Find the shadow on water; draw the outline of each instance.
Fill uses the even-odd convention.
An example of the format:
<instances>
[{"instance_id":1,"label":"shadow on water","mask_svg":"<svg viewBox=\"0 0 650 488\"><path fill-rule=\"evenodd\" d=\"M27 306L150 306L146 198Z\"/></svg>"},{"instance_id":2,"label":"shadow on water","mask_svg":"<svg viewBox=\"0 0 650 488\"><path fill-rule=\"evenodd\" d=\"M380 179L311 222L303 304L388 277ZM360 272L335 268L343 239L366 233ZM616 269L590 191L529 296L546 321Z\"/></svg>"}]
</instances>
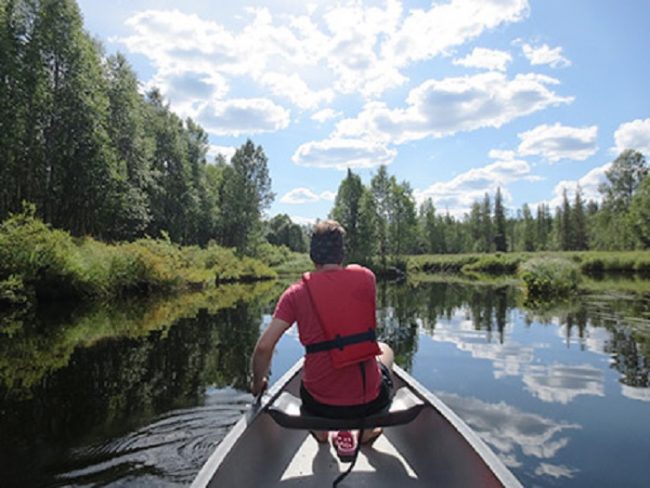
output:
<instances>
[{"instance_id":1,"label":"shadow on water","mask_svg":"<svg viewBox=\"0 0 650 488\"><path fill-rule=\"evenodd\" d=\"M265 315L271 312L282 285L267 283L259 285L228 285L204 294L185 295L161 301L137 302L91 310L55 309L22 319L0 333L0 477L3 486L177 486L186 485L251 401L246 391L249 358ZM526 484L549 484L576 479L586 468L561 459L578 441L568 441L590 428L567 408L578 399L603 398L605 371L582 359L567 360L567 350L593 351L610 357L606 367L616 371L626 399L649 400L650 298L640 295L595 293L560 303L527 305L516 288L508 285L471 285L443 280L422 283L378 284L378 319L380 336L395 348L397 362L438 394L511 466ZM278 357L288 354L288 346L279 346Z\"/></svg>"}]
</instances>

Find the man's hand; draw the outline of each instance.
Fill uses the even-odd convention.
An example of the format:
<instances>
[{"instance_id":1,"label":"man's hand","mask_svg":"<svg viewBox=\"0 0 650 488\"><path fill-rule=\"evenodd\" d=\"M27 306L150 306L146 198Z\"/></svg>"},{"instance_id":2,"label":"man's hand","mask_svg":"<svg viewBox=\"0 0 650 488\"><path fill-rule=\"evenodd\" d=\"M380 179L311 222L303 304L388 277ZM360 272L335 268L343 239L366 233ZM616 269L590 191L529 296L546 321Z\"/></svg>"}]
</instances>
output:
<instances>
[{"instance_id":1,"label":"man's hand","mask_svg":"<svg viewBox=\"0 0 650 488\"><path fill-rule=\"evenodd\" d=\"M250 385L251 393L256 397L263 393L268 387L268 377L264 376L261 380L257 382L257 385L253 380Z\"/></svg>"}]
</instances>

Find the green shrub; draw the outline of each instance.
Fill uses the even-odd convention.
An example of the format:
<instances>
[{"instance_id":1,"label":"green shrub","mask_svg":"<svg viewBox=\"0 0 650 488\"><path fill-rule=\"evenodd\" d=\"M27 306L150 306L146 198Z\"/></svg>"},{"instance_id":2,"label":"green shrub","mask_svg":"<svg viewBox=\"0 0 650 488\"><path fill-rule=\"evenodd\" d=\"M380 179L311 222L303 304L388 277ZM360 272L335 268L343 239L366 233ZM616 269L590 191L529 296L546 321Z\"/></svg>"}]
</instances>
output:
<instances>
[{"instance_id":1,"label":"green shrub","mask_svg":"<svg viewBox=\"0 0 650 488\"><path fill-rule=\"evenodd\" d=\"M520 256L514 255L495 254L482 256L477 260L472 263L467 264L463 266L461 271L464 273L482 273L492 275L501 275L516 274L518 267L522 260Z\"/></svg>"},{"instance_id":2,"label":"green shrub","mask_svg":"<svg viewBox=\"0 0 650 488\"><path fill-rule=\"evenodd\" d=\"M576 290L579 283L580 277L578 265L568 259L553 257L537 257L524 262L519 269L519 275L525 285L529 299L545 299L558 297L572 292Z\"/></svg>"}]
</instances>

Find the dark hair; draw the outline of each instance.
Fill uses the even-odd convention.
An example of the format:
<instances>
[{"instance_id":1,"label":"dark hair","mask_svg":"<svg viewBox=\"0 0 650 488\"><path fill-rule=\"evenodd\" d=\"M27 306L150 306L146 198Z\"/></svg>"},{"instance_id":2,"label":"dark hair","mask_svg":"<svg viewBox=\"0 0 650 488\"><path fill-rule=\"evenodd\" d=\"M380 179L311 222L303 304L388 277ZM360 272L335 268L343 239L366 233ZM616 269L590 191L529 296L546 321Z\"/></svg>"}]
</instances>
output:
<instances>
[{"instance_id":1,"label":"dark hair","mask_svg":"<svg viewBox=\"0 0 650 488\"><path fill-rule=\"evenodd\" d=\"M314 226L312 232L310 250L310 258L316 264L341 264L344 258L344 243L345 229L337 222L333 220L318 221Z\"/></svg>"}]
</instances>

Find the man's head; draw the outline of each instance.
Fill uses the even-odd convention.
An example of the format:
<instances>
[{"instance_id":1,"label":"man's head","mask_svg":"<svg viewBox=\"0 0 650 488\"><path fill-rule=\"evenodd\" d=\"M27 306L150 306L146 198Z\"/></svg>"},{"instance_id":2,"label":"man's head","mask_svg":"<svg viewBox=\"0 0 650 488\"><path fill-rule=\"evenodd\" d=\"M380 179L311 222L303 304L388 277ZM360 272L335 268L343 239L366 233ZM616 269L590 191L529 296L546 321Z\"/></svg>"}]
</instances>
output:
<instances>
[{"instance_id":1,"label":"man's head","mask_svg":"<svg viewBox=\"0 0 650 488\"><path fill-rule=\"evenodd\" d=\"M335 264L341 264L344 257L344 243L345 229L337 222L333 220L318 221L313 228L310 249L310 258L316 265Z\"/></svg>"}]
</instances>

